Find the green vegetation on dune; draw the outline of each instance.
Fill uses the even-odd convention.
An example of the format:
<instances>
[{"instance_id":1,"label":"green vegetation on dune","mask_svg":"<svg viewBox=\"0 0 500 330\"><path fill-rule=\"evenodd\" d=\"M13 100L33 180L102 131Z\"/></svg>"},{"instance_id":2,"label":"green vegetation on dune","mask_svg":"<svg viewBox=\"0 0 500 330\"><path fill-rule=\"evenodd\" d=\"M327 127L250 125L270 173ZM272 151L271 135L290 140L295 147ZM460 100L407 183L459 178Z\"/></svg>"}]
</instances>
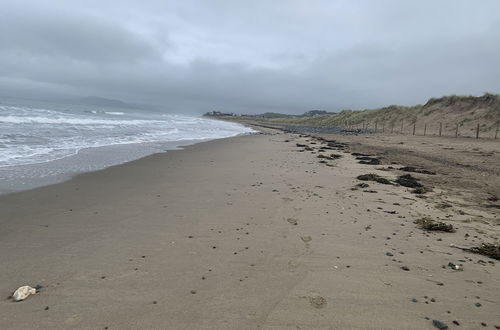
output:
<instances>
[{"instance_id":1,"label":"green vegetation on dune","mask_svg":"<svg viewBox=\"0 0 500 330\"><path fill-rule=\"evenodd\" d=\"M360 128L365 127L374 128L398 131L409 133L415 130L431 130L431 134L436 134L438 127L442 125L443 134L454 134L459 126L458 135L471 136L478 123L482 132L495 130L500 123L500 95L487 93L481 96L462 96L452 95L439 98L432 98L423 105L407 106L391 105L383 108L359 110L344 110L337 113L308 112L300 116L296 116L271 113L253 116L242 116L242 118L253 119L274 123L293 125L352 127ZM315 115L307 115L313 113Z\"/></svg>"}]
</instances>

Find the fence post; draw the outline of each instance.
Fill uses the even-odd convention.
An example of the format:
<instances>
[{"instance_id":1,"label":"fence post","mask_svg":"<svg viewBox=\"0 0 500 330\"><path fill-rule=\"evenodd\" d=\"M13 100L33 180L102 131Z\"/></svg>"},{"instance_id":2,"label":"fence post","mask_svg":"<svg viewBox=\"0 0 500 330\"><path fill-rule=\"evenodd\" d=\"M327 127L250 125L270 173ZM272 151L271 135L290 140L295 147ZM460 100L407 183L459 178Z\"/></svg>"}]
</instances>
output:
<instances>
[{"instance_id":1,"label":"fence post","mask_svg":"<svg viewBox=\"0 0 500 330\"><path fill-rule=\"evenodd\" d=\"M376 120L375 123L375 133L377 133L378 124L378 120Z\"/></svg>"},{"instance_id":2,"label":"fence post","mask_svg":"<svg viewBox=\"0 0 500 330\"><path fill-rule=\"evenodd\" d=\"M476 134L476 139L480 138L479 137L479 133L480 125L481 124L477 123Z\"/></svg>"},{"instance_id":3,"label":"fence post","mask_svg":"<svg viewBox=\"0 0 500 330\"><path fill-rule=\"evenodd\" d=\"M416 123L414 123L413 128L413 135L415 135L416 127Z\"/></svg>"},{"instance_id":4,"label":"fence post","mask_svg":"<svg viewBox=\"0 0 500 330\"><path fill-rule=\"evenodd\" d=\"M495 135L494 139L497 139L498 132L500 128L500 124L497 124L497 129L496 127Z\"/></svg>"},{"instance_id":5,"label":"fence post","mask_svg":"<svg viewBox=\"0 0 500 330\"><path fill-rule=\"evenodd\" d=\"M404 121L402 121L401 124L401 134L403 134L403 127Z\"/></svg>"},{"instance_id":6,"label":"fence post","mask_svg":"<svg viewBox=\"0 0 500 330\"><path fill-rule=\"evenodd\" d=\"M424 136L426 136L427 125L425 122L424 127Z\"/></svg>"},{"instance_id":7,"label":"fence post","mask_svg":"<svg viewBox=\"0 0 500 330\"><path fill-rule=\"evenodd\" d=\"M442 132L442 122L440 122L439 125L439 135L441 138Z\"/></svg>"},{"instance_id":8,"label":"fence post","mask_svg":"<svg viewBox=\"0 0 500 330\"><path fill-rule=\"evenodd\" d=\"M455 137L457 138L458 136L459 125L457 122L456 127Z\"/></svg>"},{"instance_id":9,"label":"fence post","mask_svg":"<svg viewBox=\"0 0 500 330\"><path fill-rule=\"evenodd\" d=\"M383 133L385 133L385 120L382 125L383 125L382 130Z\"/></svg>"}]
</instances>

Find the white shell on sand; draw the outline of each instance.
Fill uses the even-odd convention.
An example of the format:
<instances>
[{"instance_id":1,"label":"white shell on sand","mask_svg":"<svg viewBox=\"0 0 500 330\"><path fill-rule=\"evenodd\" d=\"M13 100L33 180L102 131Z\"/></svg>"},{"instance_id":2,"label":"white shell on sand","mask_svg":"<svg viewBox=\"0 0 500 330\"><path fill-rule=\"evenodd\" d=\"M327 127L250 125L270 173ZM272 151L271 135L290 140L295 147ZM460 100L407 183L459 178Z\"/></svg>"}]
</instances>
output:
<instances>
[{"instance_id":1,"label":"white shell on sand","mask_svg":"<svg viewBox=\"0 0 500 330\"><path fill-rule=\"evenodd\" d=\"M14 292L13 297L12 295L14 301L20 301L24 300L29 296L36 293L36 289L29 286L21 286Z\"/></svg>"}]
</instances>

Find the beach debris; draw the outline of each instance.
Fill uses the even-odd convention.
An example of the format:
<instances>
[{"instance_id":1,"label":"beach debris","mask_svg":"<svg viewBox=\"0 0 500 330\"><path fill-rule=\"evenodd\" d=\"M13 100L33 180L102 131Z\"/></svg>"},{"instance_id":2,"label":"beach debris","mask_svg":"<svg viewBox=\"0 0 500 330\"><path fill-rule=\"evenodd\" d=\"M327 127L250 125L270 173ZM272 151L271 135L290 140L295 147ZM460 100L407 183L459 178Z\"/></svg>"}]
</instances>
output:
<instances>
[{"instance_id":1,"label":"beach debris","mask_svg":"<svg viewBox=\"0 0 500 330\"><path fill-rule=\"evenodd\" d=\"M37 293L37 289L30 286L21 286L13 293L12 298L15 302L23 301L24 300L28 298L29 296Z\"/></svg>"},{"instance_id":2,"label":"beach debris","mask_svg":"<svg viewBox=\"0 0 500 330\"><path fill-rule=\"evenodd\" d=\"M463 266L461 265L457 265L451 262L449 262L448 265L448 267L454 270L458 270L461 271L463 270Z\"/></svg>"},{"instance_id":3,"label":"beach debris","mask_svg":"<svg viewBox=\"0 0 500 330\"><path fill-rule=\"evenodd\" d=\"M400 171L411 172L423 174L435 175L437 173L423 169L418 169L414 167L410 167L406 166L407 167L403 167L399 168Z\"/></svg>"},{"instance_id":4,"label":"beach debris","mask_svg":"<svg viewBox=\"0 0 500 330\"><path fill-rule=\"evenodd\" d=\"M405 174L399 177L394 181L402 186L403 186L411 188L415 188L422 187L422 183L421 185L416 178L409 174Z\"/></svg>"},{"instance_id":5,"label":"beach debris","mask_svg":"<svg viewBox=\"0 0 500 330\"><path fill-rule=\"evenodd\" d=\"M444 209L453 207L454 206L446 202L442 202L438 204L435 207L439 209Z\"/></svg>"},{"instance_id":6,"label":"beach debris","mask_svg":"<svg viewBox=\"0 0 500 330\"><path fill-rule=\"evenodd\" d=\"M326 155L321 154L316 157L318 158L327 159L329 160L333 160L341 158L343 156L336 154L331 154L330 156L326 156Z\"/></svg>"},{"instance_id":7,"label":"beach debris","mask_svg":"<svg viewBox=\"0 0 500 330\"><path fill-rule=\"evenodd\" d=\"M477 247L467 248L461 248L462 250L473 253L484 255L489 257L493 259L500 260L500 245L490 244L486 244L484 243Z\"/></svg>"},{"instance_id":8,"label":"beach debris","mask_svg":"<svg viewBox=\"0 0 500 330\"><path fill-rule=\"evenodd\" d=\"M391 182L387 179L379 176L379 175L371 173L367 174L365 174L357 176L357 179L363 181L374 181L383 184L391 184Z\"/></svg>"},{"instance_id":9,"label":"beach debris","mask_svg":"<svg viewBox=\"0 0 500 330\"><path fill-rule=\"evenodd\" d=\"M380 164L380 160L377 158L370 157L366 156L360 156L355 159L360 161L358 163L362 164L371 165L378 165Z\"/></svg>"},{"instance_id":10,"label":"beach debris","mask_svg":"<svg viewBox=\"0 0 500 330\"><path fill-rule=\"evenodd\" d=\"M314 296L309 298L310 302L310 303L313 307L318 308L322 308L326 306L327 302L325 298L321 296Z\"/></svg>"},{"instance_id":11,"label":"beach debris","mask_svg":"<svg viewBox=\"0 0 500 330\"><path fill-rule=\"evenodd\" d=\"M451 232L455 232L453 225L444 223L445 222L437 222L428 217L424 217L416 220L413 222L420 226L420 228L429 231L434 231Z\"/></svg>"},{"instance_id":12,"label":"beach debris","mask_svg":"<svg viewBox=\"0 0 500 330\"><path fill-rule=\"evenodd\" d=\"M412 193L417 194L424 194L428 192L431 192L432 190L432 188L427 187L423 186L422 187L418 187L411 191Z\"/></svg>"},{"instance_id":13,"label":"beach debris","mask_svg":"<svg viewBox=\"0 0 500 330\"><path fill-rule=\"evenodd\" d=\"M448 324L447 326L444 322L437 320L432 320L432 324L435 325L433 326L439 329L448 329Z\"/></svg>"}]
</instances>

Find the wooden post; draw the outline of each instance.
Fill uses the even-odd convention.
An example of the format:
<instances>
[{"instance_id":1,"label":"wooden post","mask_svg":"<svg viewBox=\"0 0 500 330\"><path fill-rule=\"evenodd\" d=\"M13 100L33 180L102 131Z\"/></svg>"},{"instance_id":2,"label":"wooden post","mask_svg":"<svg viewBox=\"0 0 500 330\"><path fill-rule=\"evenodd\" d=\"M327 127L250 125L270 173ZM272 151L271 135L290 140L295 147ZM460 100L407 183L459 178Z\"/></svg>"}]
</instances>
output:
<instances>
[{"instance_id":1,"label":"wooden post","mask_svg":"<svg viewBox=\"0 0 500 330\"><path fill-rule=\"evenodd\" d=\"M439 126L439 135L441 138L442 132L442 124L440 121Z\"/></svg>"},{"instance_id":2,"label":"wooden post","mask_svg":"<svg viewBox=\"0 0 500 330\"><path fill-rule=\"evenodd\" d=\"M458 136L459 125L457 122L456 127L455 137L457 138Z\"/></svg>"},{"instance_id":3,"label":"wooden post","mask_svg":"<svg viewBox=\"0 0 500 330\"><path fill-rule=\"evenodd\" d=\"M479 133L480 125L481 124L477 123L476 134L476 139L480 138L479 137Z\"/></svg>"},{"instance_id":4,"label":"wooden post","mask_svg":"<svg viewBox=\"0 0 500 330\"><path fill-rule=\"evenodd\" d=\"M416 127L416 121L413 126L413 135L415 135Z\"/></svg>"},{"instance_id":5,"label":"wooden post","mask_svg":"<svg viewBox=\"0 0 500 330\"><path fill-rule=\"evenodd\" d=\"M500 124L497 124L497 126L494 139L497 139L498 132L500 128Z\"/></svg>"},{"instance_id":6,"label":"wooden post","mask_svg":"<svg viewBox=\"0 0 500 330\"><path fill-rule=\"evenodd\" d=\"M383 133L385 133L385 120L382 125L383 125L382 130Z\"/></svg>"},{"instance_id":7,"label":"wooden post","mask_svg":"<svg viewBox=\"0 0 500 330\"><path fill-rule=\"evenodd\" d=\"M401 124L401 134L403 134L403 127L404 121L402 121Z\"/></svg>"},{"instance_id":8,"label":"wooden post","mask_svg":"<svg viewBox=\"0 0 500 330\"><path fill-rule=\"evenodd\" d=\"M424 127L424 136L426 136L427 125L425 122Z\"/></svg>"}]
</instances>

